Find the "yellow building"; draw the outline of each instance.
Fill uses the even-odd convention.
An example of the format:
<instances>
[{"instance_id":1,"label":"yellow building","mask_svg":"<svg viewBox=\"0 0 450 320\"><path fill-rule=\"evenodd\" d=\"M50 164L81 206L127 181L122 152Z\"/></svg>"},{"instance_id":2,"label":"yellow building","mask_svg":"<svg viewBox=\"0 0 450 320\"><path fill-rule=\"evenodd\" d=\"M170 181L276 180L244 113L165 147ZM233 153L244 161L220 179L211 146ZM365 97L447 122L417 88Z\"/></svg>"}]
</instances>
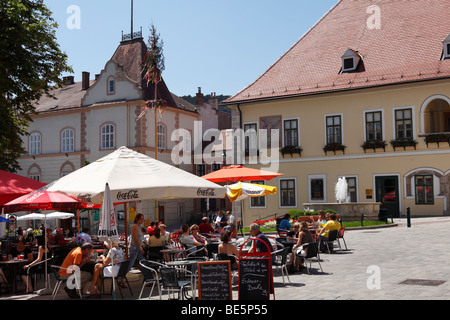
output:
<instances>
[{"instance_id":1,"label":"yellow building","mask_svg":"<svg viewBox=\"0 0 450 320\"><path fill-rule=\"evenodd\" d=\"M411 216L449 215L450 209L450 27L447 21L450 11L450 7L443 1L432 0L408 1L380 0L375 2L367 0L341 0L312 28L277 61L254 82L225 102L232 110L234 129L240 128L244 130L278 129L280 136L280 153L272 156L284 176L266 183L278 187L278 195L245 201L243 205L245 223L274 214L283 215L291 208L304 209L304 204L336 203L335 186L339 177L346 177L351 202L371 203L378 202L394 217L405 216L407 207L411 208ZM244 165L265 168L262 164L248 165L248 156ZM254 146L247 140L244 147L250 150Z\"/></svg>"}]
</instances>

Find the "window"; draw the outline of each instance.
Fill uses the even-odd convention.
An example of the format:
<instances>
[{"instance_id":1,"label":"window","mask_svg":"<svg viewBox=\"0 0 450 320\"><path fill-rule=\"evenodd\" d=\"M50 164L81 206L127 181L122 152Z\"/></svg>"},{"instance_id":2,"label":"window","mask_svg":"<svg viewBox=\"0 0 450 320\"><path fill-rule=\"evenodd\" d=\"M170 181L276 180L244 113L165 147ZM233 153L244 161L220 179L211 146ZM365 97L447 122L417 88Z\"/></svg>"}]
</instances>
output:
<instances>
[{"instance_id":1,"label":"window","mask_svg":"<svg viewBox=\"0 0 450 320\"><path fill-rule=\"evenodd\" d=\"M248 156L250 155L250 149L254 150L258 150L257 128L257 123L247 123L249 124L244 124L244 129L245 149L245 155Z\"/></svg>"},{"instance_id":2,"label":"window","mask_svg":"<svg viewBox=\"0 0 450 320\"><path fill-rule=\"evenodd\" d=\"M442 59L444 60L446 59L450 59L450 33L445 40L443 42L443 55Z\"/></svg>"},{"instance_id":3,"label":"window","mask_svg":"<svg viewBox=\"0 0 450 320\"><path fill-rule=\"evenodd\" d=\"M29 175L29 178L37 181L40 181L40 175L36 174L31 174L33 175Z\"/></svg>"},{"instance_id":4,"label":"window","mask_svg":"<svg viewBox=\"0 0 450 320\"><path fill-rule=\"evenodd\" d=\"M292 120L285 120L284 123L284 146L293 146L298 147L299 145L298 132L298 121L299 120L296 119Z\"/></svg>"},{"instance_id":5,"label":"window","mask_svg":"<svg viewBox=\"0 0 450 320\"><path fill-rule=\"evenodd\" d=\"M66 129L62 132L61 137L61 152L74 152L74 130L72 129Z\"/></svg>"},{"instance_id":6,"label":"window","mask_svg":"<svg viewBox=\"0 0 450 320\"><path fill-rule=\"evenodd\" d=\"M351 72L356 71L357 68L359 64L363 62L361 54L357 51L356 51L349 48L347 50L341 58L342 60L342 68L341 73Z\"/></svg>"},{"instance_id":7,"label":"window","mask_svg":"<svg viewBox=\"0 0 450 320\"><path fill-rule=\"evenodd\" d=\"M412 109L402 109L400 110L396 110L395 113L395 121L396 139L412 139L413 137L412 118Z\"/></svg>"},{"instance_id":8,"label":"window","mask_svg":"<svg viewBox=\"0 0 450 320\"><path fill-rule=\"evenodd\" d=\"M354 69L354 59L352 58L347 58L345 60L344 58L343 64L344 66L344 70L353 69Z\"/></svg>"},{"instance_id":9,"label":"window","mask_svg":"<svg viewBox=\"0 0 450 320\"><path fill-rule=\"evenodd\" d=\"M380 141L383 139L382 130L382 114L381 110L376 112L368 112L365 114L366 132L366 140L369 141Z\"/></svg>"},{"instance_id":10,"label":"window","mask_svg":"<svg viewBox=\"0 0 450 320\"><path fill-rule=\"evenodd\" d=\"M115 126L111 124L105 124L101 129L101 149L113 149L115 146Z\"/></svg>"},{"instance_id":11,"label":"window","mask_svg":"<svg viewBox=\"0 0 450 320\"><path fill-rule=\"evenodd\" d=\"M114 76L113 78L112 76L108 78L107 85L107 93L110 94L114 94L115 92L115 81Z\"/></svg>"},{"instance_id":12,"label":"window","mask_svg":"<svg viewBox=\"0 0 450 320\"><path fill-rule=\"evenodd\" d=\"M311 196L311 200L314 201L323 201L324 199L324 183L323 179L312 179L310 180Z\"/></svg>"},{"instance_id":13,"label":"window","mask_svg":"<svg viewBox=\"0 0 450 320\"><path fill-rule=\"evenodd\" d=\"M217 171L221 169L221 164L213 163L211 166L211 170L212 172Z\"/></svg>"},{"instance_id":14,"label":"window","mask_svg":"<svg viewBox=\"0 0 450 320\"><path fill-rule=\"evenodd\" d=\"M36 132L30 135L29 142L29 154L32 155L37 155L41 154L41 134Z\"/></svg>"},{"instance_id":15,"label":"window","mask_svg":"<svg viewBox=\"0 0 450 320\"><path fill-rule=\"evenodd\" d=\"M196 169L197 176L201 176L200 177L205 175L206 173L206 168L205 164L197 164Z\"/></svg>"},{"instance_id":16,"label":"window","mask_svg":"<svg viewBox=\"0 0 450 320\"><path fill-rule=\"evenodd\" d=\"M158 124L157 127L157 147L160 149L166 149L167 145L166 144L166 127L162 124Z\"/></svg>"},{"instance_id":17,"label":"window","mask_svg":"<svg viewBox=\"0 0 450 320\"><path fill-rule=\"evenodd\" d=\"M350 199L350 202L356 203L358 198L357 195L357 182L356 177L346 177L347 185L348 183L347 193Z\"/></svg>"},{"instance_id":18,"label":"window","mask_svg":"<svg viewBox=\"0 0 450 320\"><path fill-rule=\"evenodd\" d=\"M415 188L416 204L426 204L426 205L430 204L434 204L433 178L433 175L419 175L415 176Z\"/></svg>"},{"instance_id":19,"label":"window","mask_svg":"<svg viewBox=\"0 0 450 320\"><path fill-rule=\"evenodd\" d=\"M280 206L283 207L296 207L296 183L295 179L282 179L284 180L280 180Z\"/></svg>"},{"instance_id":20,"label":"window","mask_svg":"<svg viewBox=\"0 0 450 320\"><path fill-rule=\"evenodd\" d=\"M262 196L260 197L251 197L250 200L250 208L265 208L266 206L266 196ZM265 185L265 181L251 181L252 184L256 184Z\"/></svg>"},{"instance_id":21,"label":"window","mask_svg":"<svg viewBox=\"0 0 450 320\"><path fill-rule=\"evenodd\" d=\"M342 144L342 133L341 120L341 116L328 116L327 115L326 120L327 143L328 144L336 143L338 144Z\"/></svg>"}]
</instances>

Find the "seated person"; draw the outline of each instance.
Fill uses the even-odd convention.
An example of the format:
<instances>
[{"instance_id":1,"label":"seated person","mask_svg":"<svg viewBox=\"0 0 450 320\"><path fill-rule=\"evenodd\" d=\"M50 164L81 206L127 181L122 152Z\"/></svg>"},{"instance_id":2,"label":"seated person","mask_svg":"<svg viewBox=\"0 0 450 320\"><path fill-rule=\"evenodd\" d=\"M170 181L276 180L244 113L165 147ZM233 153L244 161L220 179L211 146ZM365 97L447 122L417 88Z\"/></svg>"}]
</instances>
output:
<instances>
[{"instance_id":1,"label":"seated person","mask_svg":"<svg viewBox=\"0 0 450 320\"><path fill-rule=\"evenodd\" d=\"M165 240L165 236L164 238L161 234L161 229L159 228L155 228L153 232L153 235L150 236L148 240L149 247L159 247L164 246Z\"/></svg>"},{"instance_id":2,"label":"seated person","mask_svg":"<svg viewBox=\"0 0 450 320\"><path fill-rule=\"evenodd\" d=\"M108 253L106 257L103 254L99 257L102 262L95 264L92 282L89 289L86 293L95 296L99 296L101 291L101 283L100 274L103 270L104 277L116 277L119 271L121 262L125 261L125 255L123 251L119 246L117 240L113 239L110 244L108 241L104 241L104 246L108 249ZM119 284L122 288L126 287L124 279L120 279ZM109 263L113 262L113 265Z\"/></svg>"},{"instance_id":3,"label":"seated person","mask_svg":"<svg viewBox=\"0 0 450 320\"><path fill-rule=\"evenodd\" d=\"M336 219L336 215L334 214L330 214L330 219L323 227L319 233L319 237L321 241L325 242L328 241L328 231L335 230L339 230L341 229L341 225ZM324 244L321 249L322 250L324 250L325 249ZM329 249L332 250L332 247Z\"/></svg>"},{"instance_id":4,"label":"seated person","mask_svg":"<svg viewBox=\"0 0 450 320\"><path fill-rule=\"evenodd\" d=\"M202 223L199 224L199 233L204 234L214 233L215 231L213 227L208 223L209 219L207 217L203 217L202 219Z\"/></svg>"},{"instance_id":5,"label":"seated person","mask_svg":"<svg viewBox=\"0 0 450 320\"><path fill-rule=\"evenodd\" d=\"M154 231L156 227L156 223L155 222L151 222L149 227L147 228L147 232L151 237L154 233Z\"/></svg>"},{"instance_id":6,"label":"seated person","mask_svg":"<svg viewBox=\"0 0 450 320\"><path fill-rule=\"evenodd\" d=\"M224 229L221 233L220 238L220 240L223 242L219 244L218 249L218 253L221 253L231 255L235 257L234 261L230 260L231 265L232 269L238 269L238 264L237 260L239 257L239 252L235 246L231 244L230 243L232 234L231 230Z\"/></svg>"},{"instance_id":7,"label":"seated person","mask_svg":"<svg viewBox=\"0 0 450 320\"><path fill-rule=\"evenodd\" d=\"M198 246L203 246L204 244L195 240L195 239L190 236L189 231L189 225L185 224L181 226L182 235L180 236L179 241L182 244L186 246L188 251L195 251L197 245Z\"/></svg>"},{"instance_id":8,"label":"seated person","mask_svg":"<svg viewBox=\"0 0 450 320\"><path fill-rule=\"evenodd\" d=\"M300 231L300 224L299 222L295 222L293 225L294 230L290 230L287 232L286 239L289 242L297 242L299 233Z\"/></svg>"},{"instance_id":9,"label":"seated person","mask_svg":"<svg viewBox=\"0 0 450 320\"><path fill-rule=\"evenodd\" d=\"M299 268L305 268L302 257L306 257L306 251L303 247L305 244L313 242L313 237L306 222L307 221L302 221L300 225L300 230L297 243L292 249L292 253L288 264L292 264L295 258L295 270L299 272Z\"/></svg>"},{"instance_id":10,"label":"seated person","mask_svg":"<svg viewBox=\"0 0 450 320\"><path fill-rule=\"evenodd\" d=\"M236 223L235 218L230 211L227 211L226 214L227 219L226 226L224 226L224 229L236 229Z\"/></svg>"},{"instance_id":11,"label":"seated person","mask_svg":"<svg viewBox=\"0 0 450 320\"><path fill-rule=\"evenodd\" d=\"M9 256L11 259L16 257L20 255L24 255L24 260L26 260L30 264L33 260L33 254L30 248L26 246L26 240L24 236L20 236L18 240L17 246L12 248L10 252L9 251Z\"/></svg>"},{"instance_id":12,"label":"seated person","mask_svg":"<svg viewBox=\"0 0 450 320\"><path fill-rule=\"evenodd\" d=\"M217 229L225 227L227 222L226 218L223 216L222 211L219 211L217 216L214 222L215 227L216 231Z\"/></svg>"},{"instance_id":13,"label":"seated person","mask_svg":"<svg viewBox=\"0 0 450 320\"><path fill-rule=\"evenodd\" d=\"M83 228L81 233L76 237L75 242L78 244L88 243L92 243L92 240L89 234L89 228ZM59 234L59 230L58 233L56 234ZM62 235L62 230L61 233Z\"/></svg>"},{"instance_id":14,"label":"seated person","mask_svg":"<svg viewBox=\"0 0 450 320\"><path fill-rule=\"evenodd\" d=\"M40 262L45 260L45 253L47 253L47 259L51 259L51 253L49 249L45 245L45 237L42 235L38 235L40 236L36 236L36 240L38 247L38 255L36 259L32 263L28 264L23 267L23 273L21 270L21 277L25 284L26 283L28 282L28 291L23 293L32 293L33 291L31 277L27 277L27 270Z\"/></svg>"},{"instance_id":15,"label":"seated person","mask_svg":"<svg viewBox=\"0 0 450 320\"><path fill-rule=\"evenodd\" d=\"M80 289L83 289L92 278L92 274L81 269L90 261L90 256L93 251L93 245L90 243L84 243L81 247L77 247L71 250L63 262L60 269L59 274L62 279L67 279L71 276L74 271L69 271L68 268L72 266L78 266L80 269ZM70 289L66 286L64 289L70 298L76 298L78 297L76 289Z\"/></svg>"},{"instance_id":16,"label":"seated person","mask_svg":"<svg viewBox=\"0 0 450 320\"><path fill-rule=\"evenodd\" d=\"M279 227L279 231L289 231L291 227L290 220L290 214L286 214L281 221Z\"/></svg>"}]
</instances>

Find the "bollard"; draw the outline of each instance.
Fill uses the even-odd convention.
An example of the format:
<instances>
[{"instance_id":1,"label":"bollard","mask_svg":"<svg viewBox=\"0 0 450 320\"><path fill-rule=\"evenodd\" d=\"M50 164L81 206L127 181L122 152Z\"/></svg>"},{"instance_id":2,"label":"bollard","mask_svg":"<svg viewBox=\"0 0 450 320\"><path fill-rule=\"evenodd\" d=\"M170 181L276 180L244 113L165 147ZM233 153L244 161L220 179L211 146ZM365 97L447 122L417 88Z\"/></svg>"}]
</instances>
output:
<instances>
[{"instance_id":1,"label":"bollard","mask_svg":"<svg viewBox=\"0 0 450 320\"><path fill-rule=\"evenodd\" d=\"M410 228L411 226L411 216L410 207L407 207L407 227Z\"/></svg>"},{"instance_id":2,"label":"bollard","mask_svg":"<svg viewBox=\"0 0 450 320\"><path fill-rule=\"evenodd\" d=\"M361 216L361 227L363 227L364 215L363 213Z\"/></svg>"}]
</instances>

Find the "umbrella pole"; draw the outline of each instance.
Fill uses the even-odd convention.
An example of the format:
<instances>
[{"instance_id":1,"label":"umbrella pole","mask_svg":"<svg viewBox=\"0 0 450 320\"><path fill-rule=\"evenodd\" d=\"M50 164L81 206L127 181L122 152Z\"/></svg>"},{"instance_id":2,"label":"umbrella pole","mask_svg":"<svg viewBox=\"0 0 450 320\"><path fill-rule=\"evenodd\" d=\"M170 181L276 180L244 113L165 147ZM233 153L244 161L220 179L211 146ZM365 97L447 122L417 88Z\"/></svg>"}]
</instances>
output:
<instances>
[{"instance_id":1,"label":"umbrella pole","mask_svg":"<svg viewBox=\"0 0 450 320\"><path fill-rule=\"evenodd\" d=\"M48 287L48 282L47 263L47 251L46 253L47 246L47 242L46 231L47 227L46 210L44 210L44 246L45 244L44 253L44 257L43 255L45 262L44 261L45 270L45 288L38 291L37 292L38 295L46 295L51 293Z\"/></svg>"},{"instance_id":2,"label":"umbrella pole","mask_svg":"<svg viewBox=\"0 0 450 320\"><path fill-rule=\"evenodd\" d=\"M78 234L80 234L80 218L79 209L77 209L77 220L78 230Z\"/></svg>"},{"instance_id":3,"label":"umbrella pole","mask_svg":"<svg viewBox=\"0 0 450 320\"><path fill-rule=\"evenodd\" d=\"M128 220L127 213L127 203L124 203L124 217L125 235L125 255L128 260L128 233L127 218Z\"/></svg>"},{"instance_id":4,"label":"umbrella pole","mask_svg":"<svg viewBox=\"0 0 450 320\"><path fill-rule=\"evenodd\" d=\"M112 275L113 291L113 299L116 300L116 293L115 284L114 267L114 257L115 256L111 255L112 256L111 260L112 268ZM111 238L108 238L109 243L110 247L110 252L112 249L112 243Z\"/></svg>"}]
</instances>

